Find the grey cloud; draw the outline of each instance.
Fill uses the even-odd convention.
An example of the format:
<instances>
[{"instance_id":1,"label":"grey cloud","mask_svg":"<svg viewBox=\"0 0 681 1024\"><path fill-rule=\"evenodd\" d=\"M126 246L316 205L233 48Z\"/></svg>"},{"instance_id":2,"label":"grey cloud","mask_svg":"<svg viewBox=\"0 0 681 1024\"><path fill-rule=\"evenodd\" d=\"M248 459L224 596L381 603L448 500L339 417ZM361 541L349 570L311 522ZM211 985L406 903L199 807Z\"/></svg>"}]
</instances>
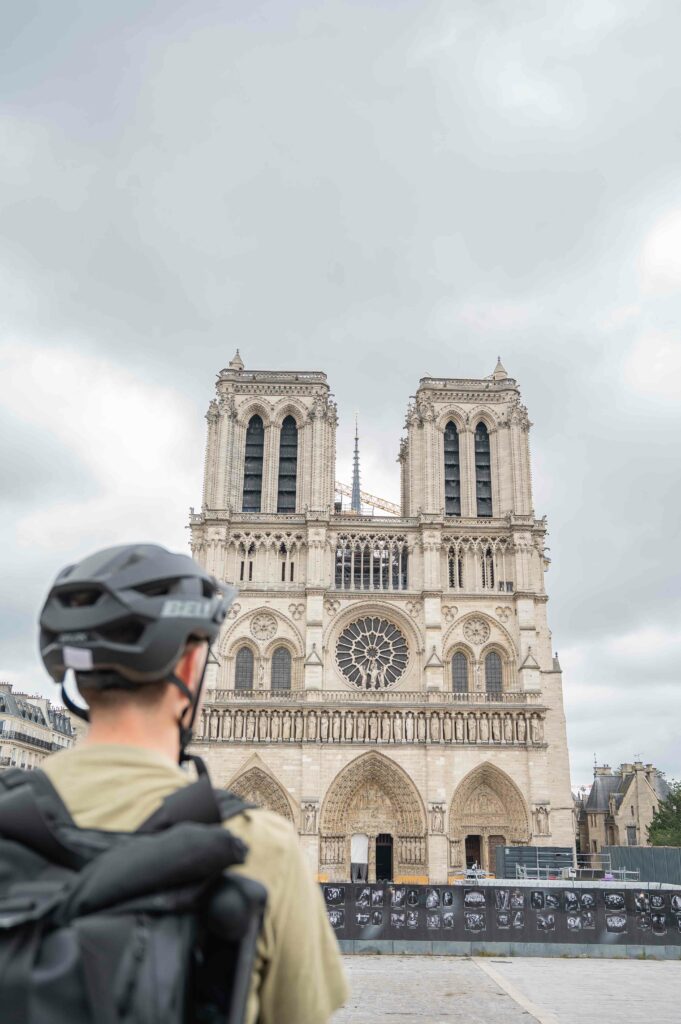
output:
<instances>
[{"instance_id":1,"label":"grey cloud","mask_svg":"<svg viewBox=\"0 0 681 1024\"><path fill-rule=\"evenodd\" d=\"M86 498L95 492L96 486L88 471L68 448L43 431L12 416L0 407L0 477L3 486L0 495L0 508L14 516L25 514L34 504L53 500L63 495L67 491L73 497Z\"/></svg>"},{"instance_id":2,"label":"grey cloud","mask_svg":"<svg viewBox=\"0 0 681 1024\"><path fill-rule=\"evenodd\" d=\"M574 708L571 730L575 776L589 777L593 728L600 728L599 750L652 747L669 771L681 774L678 751L656 741L666 715L659 700L641 706L636 672L604 647L608 639L652 624L673 633L679 620L679 404L642 395L622 371L638 338L660 329L679 339L680 294L655 297L640 286L641 244L657 219L681 205L678 113L681 82L677 54L681 12L661 0L581 3L505 2L316 4L303 2L156 4L127 1L108 7L68 2L7 5L0 16L10 46L0 74L4 160L0 209L3 336L52 345L67 342L180 391L203 416L216 372L240 345L248 366L325 369L341 412L338 477L348 479L354 411L359 410L366 488L396 500L400 491L396 458L406 405L421 375L485 375L499 354L522 387L531 418L536 511L548 515L552 564L547 580L550 622L558 651L605 649L591 664L598 679L620 681L616 741L605 724L616 714L600 686ZM21 462L11 446L6 490L19 495L86 496L90 485L67 453L25 432ZM17 664L35 664L28 619L2 615ZM10 549L11 576L50 574L41 554ZM672 667L651 649L645 678L667 694ZM204 453L179 452L167 473L169 494L177 472L186 480ZM583 699L583 680L565 675L566 697ZM173 495L179 508L199 501L199 494Z\"/></svg>"}]
</instances>

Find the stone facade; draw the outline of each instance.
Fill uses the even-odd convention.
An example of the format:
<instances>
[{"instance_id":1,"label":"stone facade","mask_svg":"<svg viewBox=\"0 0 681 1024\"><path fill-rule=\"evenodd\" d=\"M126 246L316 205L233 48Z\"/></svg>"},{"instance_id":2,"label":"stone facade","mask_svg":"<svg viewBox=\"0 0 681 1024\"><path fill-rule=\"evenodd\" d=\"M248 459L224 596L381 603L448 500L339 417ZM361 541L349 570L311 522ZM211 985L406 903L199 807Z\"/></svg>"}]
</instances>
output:
<instances>
[{"instance_id":1,"label":"stone facade","mask_svg":"<svg viewBox=\"0 0 681 1024\"><path fill-rule=\"evenodd\" d=\"M0 682L0 770L15 767L31 770L39 767L47 756L74 745L80 732L67 710L53 706L46 698L14 692L12 685L7 682Z\"/></svg>"},{"instance_id":2,"label":"stone facade","mask_svg":"<svg viewBox=\"0 0 681 1024\"><path fill-rule=\"evenodd\" d=\"M594 767L594 781L588 793L579 794L576 801L577 839L580 852L584 854L598 854L604 847L617 845L648 846L647 831L659 804L669 793L669 788L661 772L652 765L637 761L620 765L619 769L614 770L608 765Z\"/></svg>"},{"instance_id":3,"label":"stone facade","mask_svg":"<svg viewBox=\"0 0 681 1024\"><path fill-rule=\"evenodd\" d=\"M352 836L368 837L368 878L442 882L462 872L473 860L493 870L495 844L573 845L573 818L560 670L546 621L546 522L533 514L528 435L530 424L516 384L500 364L488 379L423 379L407 412L406 435L400 446L401 516L352 514L335 502L336 409L325 374L246 370L238 355L217 378L217 395L209 405L203 507L190 515L192 553L209 571L240 589L218 643L196 744L216 780L291 819L320 878L334 880L350 878Z\"/></svg>"}]
</instances>

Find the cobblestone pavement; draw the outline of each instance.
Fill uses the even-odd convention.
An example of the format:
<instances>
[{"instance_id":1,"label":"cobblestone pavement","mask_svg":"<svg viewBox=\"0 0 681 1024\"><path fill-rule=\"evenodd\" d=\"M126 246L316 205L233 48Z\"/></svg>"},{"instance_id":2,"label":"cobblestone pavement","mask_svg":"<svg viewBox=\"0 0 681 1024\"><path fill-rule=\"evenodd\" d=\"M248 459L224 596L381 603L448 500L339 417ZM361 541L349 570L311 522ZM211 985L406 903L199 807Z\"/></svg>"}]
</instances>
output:
<instances>
[{"instance_id":1,"label":"cobblestone pavement","mask_svg":"<svg viewBox=\"0 0 681 1024\"><path fill-rule=\"evenodd\" d=\"M343 957L352 993L346 1006L333 1017L333 1024L459 1024L534 1024L649 1024L678 1024L681 1019L681 962L595 959L475 958L358 955Z\"/></svg>"}]
</instances>

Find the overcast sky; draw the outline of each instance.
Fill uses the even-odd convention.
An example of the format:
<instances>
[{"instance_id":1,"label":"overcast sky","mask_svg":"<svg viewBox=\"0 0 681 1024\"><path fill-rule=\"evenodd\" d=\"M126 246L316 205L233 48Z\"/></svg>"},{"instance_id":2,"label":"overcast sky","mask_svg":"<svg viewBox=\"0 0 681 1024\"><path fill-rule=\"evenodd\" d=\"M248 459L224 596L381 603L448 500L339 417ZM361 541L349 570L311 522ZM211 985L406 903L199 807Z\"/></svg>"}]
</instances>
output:
<instances>
[{"instance_id":1,"label":"overcast sky","mask_svg":"<svg viewBox=\"0 0 681 1024\"><path fill-rule=\"evenodd\" d=\"M589 782L594 755L614 765L638 755L681 777L680 455L681 437L681 6L671 0L409 0L314 2L239 0L92 3L24 0L1 9L0 120L0 519L0 676L29 691L52 692L36 653L35 618L51 578L65 563L100 546L145 538L183 549L188 506L200 504L205 414L216 372L240 349L248 368L325 369L340 406L338 479L350 480L354 412L360 416L363 486L392 500L399 499L397 452L407 403L421 376L485 376L500 354L531 412L536 514L548 514L551 554L549 619L562 665L574 783Z\"/></svg>"}]
</instances>

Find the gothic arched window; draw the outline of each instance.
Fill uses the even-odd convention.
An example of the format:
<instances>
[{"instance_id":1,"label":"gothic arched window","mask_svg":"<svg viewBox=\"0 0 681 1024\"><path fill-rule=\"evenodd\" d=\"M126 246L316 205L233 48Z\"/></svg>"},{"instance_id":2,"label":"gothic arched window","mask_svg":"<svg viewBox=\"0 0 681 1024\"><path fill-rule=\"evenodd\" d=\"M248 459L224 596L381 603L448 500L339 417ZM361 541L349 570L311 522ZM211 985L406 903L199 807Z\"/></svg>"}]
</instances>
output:
<instances>
[{"instance_id":1,"label":"gothic arched window","mask_svg":"<svg viewBox=\"0 0 681 1024\"><path fill-rule=\"evenodd\" d=\"M271 667L271 688L274 690L291 690L291 655L288 649L284 647L279 647L273 652Z\"/></svg>"},{"instance_id":2,"label":"gothic arched window","mask_svg":"<svg viewBox=\"0 0 681 1024\"><path fill-rule=\"evenodd\" d=\"M296 506L297 457L298 451L298 429L295 419L289 415L283 420L280 435L279 467L277 513L295 512Z\"/></svg>"},{"instance_id":3,"label":"gothic arched window","mask_svg":"<svg viewBox=\"0 0 681 1024\"><path fill-rule=\"evenodd\" d=\"M455 693L468 693L468 660L463 652L456 652L452 659L452 688Z\"/></svg>"},{"instance_id":4,"label":"gothic arched window","mask_svg":"<svg viewBox=\"0 0 681 1024\"><path fill-rule=\"evenodd\" d=\"M460 481L459 437L455 424L451 421L446 424L444 435L444 471L445 493L445 516L461 516Z\"/></svg>"},{"instance_id":5,"label":"gothic arched window","mask_svg":"<svg viewBox=\"0 0 681 1024\"><path fill-rule=\"evenodd\" d=\"M254 415L249 422L246 434L242 512L253 512L257 513L261 511L262 478L263 473L264 435L264 426L260 415Z\"/></svg>"},{"instance_id":6,"label":"gothic arched window","mask_svg":"<svg viewBox=\"0 0 681 1024\"><path fill-rule=\"evenodd\" d=\"M495 585L495 574L494 555L491 547L487 547L483 552L481 556L481 574L482 588L494 590Z\"/></svg>"},{"instance_id":7,"label":"gothic arched window","mask_svg":"<svg viewBox=\"0 0 681 1024\"><path fill-rule=\"evenodd\" d=\"M488 694L494 694L501 693L503 688L502 668L502 664L500 656L497 652L493 651L485 657L485 674L486 690Z\"/></svg>"},{"instance_id":8,"label":"gothic arched window","mask_svg":"<svg viewBox=\"0 0 681 1024\"><path fill-rule=\"evenodd\" d=\"M474 441L475 455L476 491L477 517L492 517L491 467L490 444L488 430L484 422L479 422L476 428Z\"/></svg>"},{"instance_id":9,"label":"gothic arched window","mask_svg":"<svg viewBox=\"0 0 681 1024\"><path fill-rule=\"evenodd\" d=\"M463 553L453 546L448 549L448 579L449 587L453 589L463 589L464 585L464 576Z\"/></svg>"},{"instance_id":10,"label":"gothic arched window","mask_svg":"<svg viewBox=\"0 0 681 1024\"><path fill-rule=\"evenodd\" d=\"M241 647L237 653L235 664L235 690L253 690L254 666L254 661L253 654L250 648L246 647Z\"/></svg>"}]
</instances>

